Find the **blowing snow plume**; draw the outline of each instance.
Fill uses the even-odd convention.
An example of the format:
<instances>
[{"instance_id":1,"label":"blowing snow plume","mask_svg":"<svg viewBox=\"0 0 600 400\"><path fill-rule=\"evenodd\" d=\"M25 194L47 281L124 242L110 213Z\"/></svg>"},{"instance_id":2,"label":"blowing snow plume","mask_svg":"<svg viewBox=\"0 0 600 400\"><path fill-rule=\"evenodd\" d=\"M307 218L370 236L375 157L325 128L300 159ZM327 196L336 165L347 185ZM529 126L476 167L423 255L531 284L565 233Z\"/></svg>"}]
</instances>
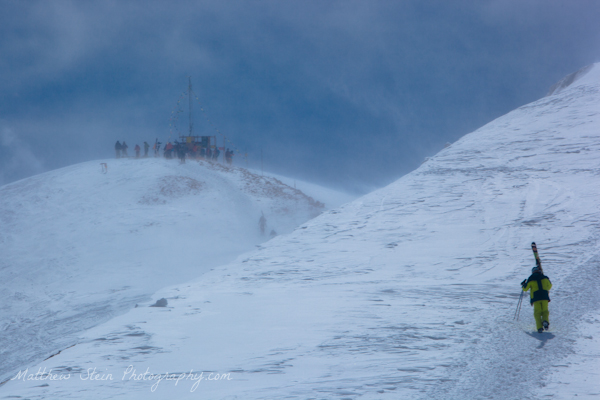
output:
<instances>
[{"instance_id":1,"label":"blowing snow plume","mask_svg":"<svg viewBox=\"0 0 600 400\"><path fill-rule=\"evenodd\" d=\"M162 298L168 299L168 308L139 307L85 333L79 344L34 367L66 373L68 367L76 379L58 381L46 387L25 379L10 381L0 389L5 396L37 398L80 398L84 392L95 398L130 399L264 398L391 399L536 399L545 397L570 398L598 393L593 374L598 370L597 322L600 317L599 225L600 169L597 162L600 149L600 70L597 66L560 92L515 110L452 144L411 173L388 186L316 218L188 284L179 284L160 290L144 306ZM545 272L553 282L549 332L533 337L534 322L529 310L515 323L513 317L521 289L519 284L536 264L529 244L536 241ZM112 376L112 380L85 381L90 367ZM147 372L155 378L151 381L135 378ZM179 380L163 378L175 372Z\"/></svg>"}]
</instances>

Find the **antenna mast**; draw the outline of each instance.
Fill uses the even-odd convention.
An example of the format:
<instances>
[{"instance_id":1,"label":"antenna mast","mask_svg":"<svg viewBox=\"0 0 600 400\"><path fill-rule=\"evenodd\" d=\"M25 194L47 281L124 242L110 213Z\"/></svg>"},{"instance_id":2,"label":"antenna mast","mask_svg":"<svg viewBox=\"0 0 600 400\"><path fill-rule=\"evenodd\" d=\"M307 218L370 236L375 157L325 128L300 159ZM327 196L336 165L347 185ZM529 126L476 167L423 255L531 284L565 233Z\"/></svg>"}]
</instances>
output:
<instances>
[{"instance_id":1,"label":"antenna mast","mask_svg":"<svg viewBox=\"0 0 600 400\"><path fill-rule=\"evenodd\" d=\"M189 95L189 136L192 136L193 127L192 110L192 88L191 77L189 77L188 93Z\"/></svg>"}]
</instances>

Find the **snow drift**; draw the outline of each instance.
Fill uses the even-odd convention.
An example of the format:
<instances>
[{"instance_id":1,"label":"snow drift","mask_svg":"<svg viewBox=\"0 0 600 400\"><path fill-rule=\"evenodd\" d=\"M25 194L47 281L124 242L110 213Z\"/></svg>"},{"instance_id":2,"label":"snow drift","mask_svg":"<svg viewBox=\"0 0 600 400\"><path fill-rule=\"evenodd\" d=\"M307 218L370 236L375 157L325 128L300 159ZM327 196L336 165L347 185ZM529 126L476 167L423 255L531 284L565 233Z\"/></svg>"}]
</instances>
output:
<instances>
[{"instance_id":1,"label":"snow drift","mask_svg":"<svg viewBox=\"0 0 600 400\"><path fill-rule=\"evenodd\" d=\"M412 173L384 188L322 215L191 282L162 289L140 307L86 332L75 346L16 376L0 389L3 395L34 398L193 399L335 398L340 399L534 399L549 395L562 399L599 393L592 379L600 352L597 344L599 307L599 222L600 168L597 161L600 148L600 68L596 64L587 74L555 94L515 110L452 144ZM550 332L541 336L532 334L534 323L525 305L520 321L512 321L522 280L534 264L530 242L537 241L545 271L553 281ZM69 379L35 381L36 372L47 378L49 373ZM166 308L147 307L163 297L169 301Z\"/></svg>"}]
</instances>

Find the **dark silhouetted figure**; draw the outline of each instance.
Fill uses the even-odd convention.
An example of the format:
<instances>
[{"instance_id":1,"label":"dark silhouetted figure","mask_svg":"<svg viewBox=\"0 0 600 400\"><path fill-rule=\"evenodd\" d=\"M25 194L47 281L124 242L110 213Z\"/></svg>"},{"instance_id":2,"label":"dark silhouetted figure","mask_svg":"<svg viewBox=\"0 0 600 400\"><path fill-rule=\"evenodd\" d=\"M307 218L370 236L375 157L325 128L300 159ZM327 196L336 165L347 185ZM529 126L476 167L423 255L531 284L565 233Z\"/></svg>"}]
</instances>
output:
<instances>
[{"instance_id":1,"label":"dark silhouetted figure","mask_svg":"<svg viewBox=\"0 0 600 400\"><path fill-rule=\"evenodd\" d=\"M233 156L234 154L233 150L227 149L225 153L225 157L227 164L231 165L232 163Z\"/></svg>"},{"instance_id":2,"label":"dark silhouetted figure","mask_svg":"<svg viewBox=\"0 0 600 400\"><path fill-rule=\"evenodd\" d=\"M186 150L186 146L182 143L177 143L176 146L176 152L178 157L180 161L180 163L185 163Z\"/></svg>"},{"instance_id":3,"label":"dark silhouetted figure","mask_svg":"<svg viewBox=\"0 0 600 400\"><path fill-rule=\"evenodd\" d=\"M118 140L115 145L116 159L117 157L117 159L121 157L122 146L120 142Z\"/></svg>"}]
</instances>

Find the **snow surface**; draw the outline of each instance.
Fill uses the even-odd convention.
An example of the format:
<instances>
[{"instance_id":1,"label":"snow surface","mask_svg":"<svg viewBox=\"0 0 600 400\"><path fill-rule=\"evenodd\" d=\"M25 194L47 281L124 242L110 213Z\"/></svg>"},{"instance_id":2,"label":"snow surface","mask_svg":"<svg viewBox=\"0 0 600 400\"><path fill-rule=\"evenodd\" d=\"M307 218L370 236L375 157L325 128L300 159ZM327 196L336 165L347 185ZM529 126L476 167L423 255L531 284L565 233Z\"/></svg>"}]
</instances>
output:
<instances>
[{"instance_id":1,"label":"snow surface","mask_svg":"<svg viewBox=\"0 0 600 400\"><path fill-rule=\"evenodd\" d=\"M541 399L599 398L598 372L600 303L599 199L600 191L600 68L597 64L587 74L559 92L511 112L457 141L397 182L322 215L201 276L195 281L163 288L137 308L86 331L76 345L12 378L0 390L4 398L123 399ZM519 321L513 320L520 291L519 282L528 276L534 264L530 242L537 241L545 272L553 282L549 332L536 334L529 304L524 304ZM170 302L166 308L147 307L164 296Z\"/></svg>"},{"instance_id":2,"label":"snow surface","mask_svg":"<svg viewBox=\"0 0 600 400\"><path fill-rule=\"evenodd\" d=\"M323 211L317 201L273 178L261 177L242 169L225 167L218 164L189 162L181 166L178 160L143 159L100 160L64 168L0 187L0 254L0 271L2 278L0 285L0 382L11 376L14 370L42 360L60 349L77 342L75 334L134 307L137 302L147 301L155 291L167 285L188 281L217 266L232 261L238 255L269 239L271 228L280 233L287 232ZM258 220L263 212L267 219L266 235L260 236ZM107 163L107 174L101 172L101 162Z\"/></svg>"}]
</instances>

